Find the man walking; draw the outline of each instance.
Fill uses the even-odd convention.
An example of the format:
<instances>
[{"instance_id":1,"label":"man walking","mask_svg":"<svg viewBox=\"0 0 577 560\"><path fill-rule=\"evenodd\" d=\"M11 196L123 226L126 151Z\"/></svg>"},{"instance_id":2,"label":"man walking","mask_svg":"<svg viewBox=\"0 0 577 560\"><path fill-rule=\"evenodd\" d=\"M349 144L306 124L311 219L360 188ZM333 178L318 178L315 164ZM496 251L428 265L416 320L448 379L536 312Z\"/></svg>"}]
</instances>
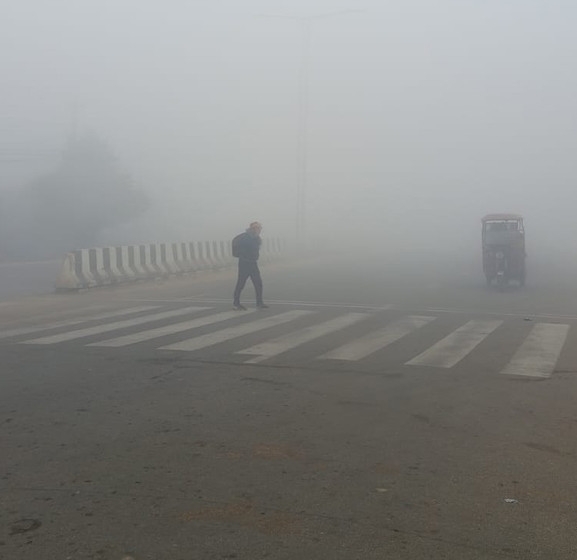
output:
<instances>
[{"instance_id":1,"label":"man walking","mask_svg":"<svg viewBox=\"0 0 577 560\"><path fill-rule=\"evenodd\" d=\"M256 304L258 308L263 309L269 308L263 302L263 287L260 272L257 261L258 261L261 242L260 234L262 230L262 225L258 222L253 222L245 232L235 237L232 243L232 254L239 259L238 264L238 279L234 293L233 308L239 310L247 310L240 302L240 296L248 278L250 277L254 286L256 295Z\"/></svg>"}]
</instances>

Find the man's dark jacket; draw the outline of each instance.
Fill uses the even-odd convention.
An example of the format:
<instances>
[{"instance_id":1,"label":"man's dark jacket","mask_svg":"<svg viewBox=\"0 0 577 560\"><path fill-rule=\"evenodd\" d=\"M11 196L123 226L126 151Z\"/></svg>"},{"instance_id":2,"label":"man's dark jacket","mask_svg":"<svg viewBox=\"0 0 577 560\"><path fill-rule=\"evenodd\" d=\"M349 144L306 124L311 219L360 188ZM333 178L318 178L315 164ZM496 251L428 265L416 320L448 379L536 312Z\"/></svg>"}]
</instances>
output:
<instances>
[{"instance_id":1,"label":"man's dark jacket","mask_svg":"<svg viewBox=\"0 0 577 560\"><path fill-rule=\"evenodd\" d=\"M258 261L261 242L260 236L255 236L247 232L241 234L237 242L239 260L244 261L254 262Z\"/></svg>"}]
</instances>

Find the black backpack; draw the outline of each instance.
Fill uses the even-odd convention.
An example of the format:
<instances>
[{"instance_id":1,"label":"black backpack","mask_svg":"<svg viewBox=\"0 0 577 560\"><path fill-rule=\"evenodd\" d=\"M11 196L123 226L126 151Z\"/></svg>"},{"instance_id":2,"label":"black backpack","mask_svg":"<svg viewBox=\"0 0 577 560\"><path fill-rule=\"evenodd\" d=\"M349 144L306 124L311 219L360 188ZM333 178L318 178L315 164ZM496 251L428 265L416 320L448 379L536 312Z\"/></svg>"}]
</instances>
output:
<instances>
[{"instance_id":1,"label":"black backpack","mask_svg":"<svg viewBox=\"0 0 577 560\"><path fill-rule=\"evenodd\" d=\"M238 258L240 257L239 252L241 241L242 236L243 237L244 233L242 233L233 238L232 243L232 256Z\"/></svg>"}]
</instances>

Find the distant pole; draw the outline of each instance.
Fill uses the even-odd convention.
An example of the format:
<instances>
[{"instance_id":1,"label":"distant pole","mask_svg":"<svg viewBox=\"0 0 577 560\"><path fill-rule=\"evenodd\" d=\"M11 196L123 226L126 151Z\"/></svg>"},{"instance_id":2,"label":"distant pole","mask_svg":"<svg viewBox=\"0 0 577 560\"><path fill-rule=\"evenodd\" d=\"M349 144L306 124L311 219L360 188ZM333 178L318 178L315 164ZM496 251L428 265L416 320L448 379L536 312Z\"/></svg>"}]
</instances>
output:
<instances>
[{"instance_id":1,"label":"distant pole","mask_svg":"<svg viewBox=\"0 0 577 560\"><path fill-rule=\"evenodd\" d=\"M298 111L297 156L296 235L298 242L303 242L306 238L307 218L306 214L307 206L308 155L308 139L309 85L311 40L311 25L309 20L301 20L302 26L302 51L298 82L299 104Z\"/></svg>"},{"instance_id":2,"label":"distant pole","mask_svg":"<svg viewBox=\"0 0 577 560\"><path fill-rule=\"evenodd\" d=\"M312 31L312 22L340 15L362 12L364 10L343 10L335 12L303 17L278 15L267 15L259 17L294 20L301 25L301 56L298 79L298 118L297 141L297 174L296 197L296 236L298 244L303 244L307 236L307 202L308 180L308 142L310 74Z\"/></svg>"}]
</instances>

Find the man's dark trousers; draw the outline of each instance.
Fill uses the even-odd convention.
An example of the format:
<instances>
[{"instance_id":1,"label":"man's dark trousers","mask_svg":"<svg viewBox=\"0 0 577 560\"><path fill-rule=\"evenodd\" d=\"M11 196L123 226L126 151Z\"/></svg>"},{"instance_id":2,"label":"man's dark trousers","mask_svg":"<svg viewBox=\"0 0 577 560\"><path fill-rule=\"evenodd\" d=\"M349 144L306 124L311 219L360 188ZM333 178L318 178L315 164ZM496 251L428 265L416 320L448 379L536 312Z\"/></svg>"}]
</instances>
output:
<instances>
[{"instance_id":1,"label":"man's dark trousers","mask_svg":"<svg viewBox=\"0 0 577 560\"><path fill-rule=\"evenodd\" d=\"M240 305L240 295L245 286L247 279L250 277L254 286L256 294L256 301L257 305L263 305L263 286L259 268L256 261L248 261L239 259L238 268L238 278L234 294L234 305Z\"/></svg>"}]
</instances>

